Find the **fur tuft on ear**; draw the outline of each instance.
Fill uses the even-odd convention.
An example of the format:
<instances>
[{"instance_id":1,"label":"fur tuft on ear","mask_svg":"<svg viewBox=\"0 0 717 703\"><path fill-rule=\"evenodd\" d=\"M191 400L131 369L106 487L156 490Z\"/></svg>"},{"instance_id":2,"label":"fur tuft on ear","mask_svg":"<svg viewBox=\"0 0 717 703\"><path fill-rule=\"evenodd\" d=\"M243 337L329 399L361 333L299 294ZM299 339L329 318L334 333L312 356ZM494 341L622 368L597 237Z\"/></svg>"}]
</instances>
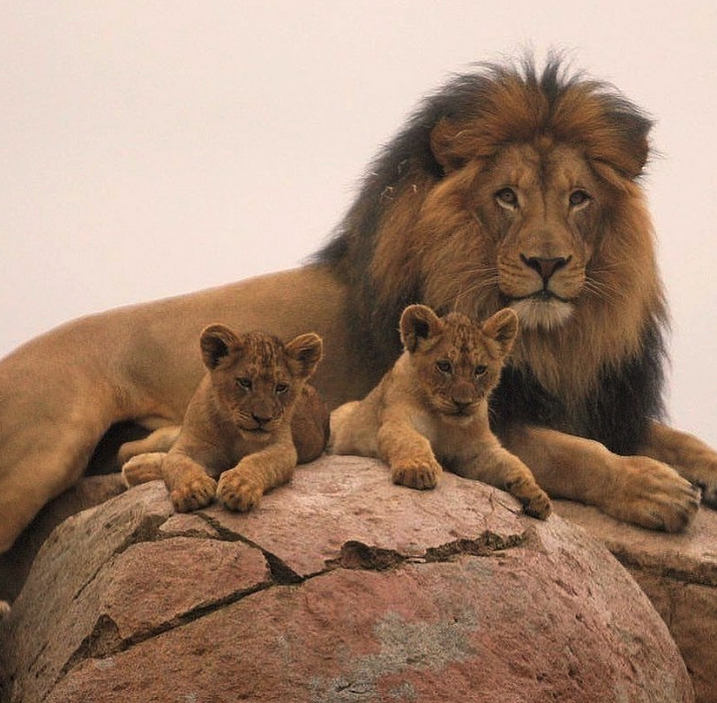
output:
<instances>
[{"instance_id":1,"label":"fur tuft on ear","mask_svg":"<svg viewBox=\"0 0 717 703\"><path fill-rule=\"evenodd\" d=\"M318 363L322 357L323 349L323 343L321 337L314 333L307 333L298 336L285 344L285 350L287 354L292 360L298 364L299 374L306 379L312 375Z\"/></svg>"},{"instance_id":2,"label":"fur tuft on ear","mask_svg":"<svg viewBox=\"0 0 717 703\"><path fill-rule=\"evenodd\" d=\"M405 308L401 316L400 323L400 330L401 340L405 348L409 353L413 353L421 342L439 334L443 327L442 323L438 317L432 309L424 305L414 304Z\"/></svg>"},{"instance_id":3,"label":"fur tuft on ear","mask_svg":"<svg viewBox=\"0 0 717 703\"><path fill-rule=\"evenodd\" d=\"M519 323L517 314L511 308L505 308L500 310L482 323L481 328L483 333L490 338L494 339L499 345L501 356L506 356L510 351L517 336L518 332Z\"/></svg>"},{"instance_id":4,"label":"fur tuft on ear","mask_svg":"<svg viewBox=\"0 0 717 703\"><path fill-rule=\"evenodd\" d=\"M227 356L232 351L238 349L241 345L239 337L229 328L220 324L211 324L202 331L200 338L200 343L203 361L208 370L212 370L216 368L223 357Z\"/></svg>"},{"instance_id":5,"label":"fur tuft on ear","mask_svg":"<svg viewBox=\"0 0 717 703\"><path fill-rule=\"evenodd\" d=\"M459 169L465 164L466 158L461 155L459 148L459 139L456 139L459 131L448 119L442 118L433 129L430 135L430 146L434 157L446 174Z\"/></svg>"}]
</instances>

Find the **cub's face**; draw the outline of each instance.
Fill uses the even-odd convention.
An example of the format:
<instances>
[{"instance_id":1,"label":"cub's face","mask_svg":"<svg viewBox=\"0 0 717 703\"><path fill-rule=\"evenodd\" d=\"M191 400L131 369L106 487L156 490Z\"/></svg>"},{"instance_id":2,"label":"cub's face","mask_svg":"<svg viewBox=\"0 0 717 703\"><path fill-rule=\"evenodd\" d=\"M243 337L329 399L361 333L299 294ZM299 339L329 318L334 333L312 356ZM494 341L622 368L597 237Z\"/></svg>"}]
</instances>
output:
<instances>
[{"instance_id":1,"label":"cub's face","mask_svg":"<svg viewBox=\"0 0 717 703\"><path fill-rule=\"evenodd\" d=\"M498 383L504 362L517 333L517 315L511 310L502 310L481 325L458 312L439 318L428 307L415 305L405 309L401 323L402 337L423 396L432 410L447 418L459 421L471 418L485 403L488 396Z\"/></svg>"},{"instance_id":2,"label":"cub's face","mask_svg":"<svg viewBox=\"0 0 717 703\"><path fill-rule=\"evenodd\" d=\"M315 334L302 335L285 344L273 336L257 332L238 334L221 325L212 325L202 333L201 342L204 361L210 373L214 395L226 418L230 420L242 436L261 441L267 440L283 425L290 420L295 403L306 381L312 374L321 356L322 346L321 339Z\"/></svg>"}]
</instances>

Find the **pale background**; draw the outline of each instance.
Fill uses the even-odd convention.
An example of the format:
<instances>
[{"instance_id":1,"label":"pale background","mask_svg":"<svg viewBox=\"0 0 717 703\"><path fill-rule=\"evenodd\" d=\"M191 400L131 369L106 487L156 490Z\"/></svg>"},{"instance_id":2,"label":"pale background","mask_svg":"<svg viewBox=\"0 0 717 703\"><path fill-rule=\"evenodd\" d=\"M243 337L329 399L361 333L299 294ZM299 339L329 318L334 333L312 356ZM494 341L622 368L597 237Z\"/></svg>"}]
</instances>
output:
<instances>
[{"instance_id":1,"label":"pale background","mask_svg":"<svg viewBox=\"0 0 717 703\"><path fill-rule=\"evenodd\" d=\"M113 307L190 291L296 265L320 246L349 204L365 166L423 96L474 62L516 56L527 46L542 60L550 47L567 49L574 65L614 84L658 120L652 141L662 156L652 162L646 182L660 244L660 259L673 313L669 408L673 422L717 445L717 289L717 177L717 2L596 1L340 0L183 1L173 0L13 0L0 6L0 354L68 319Z\"/></svg>"}]
</instances>

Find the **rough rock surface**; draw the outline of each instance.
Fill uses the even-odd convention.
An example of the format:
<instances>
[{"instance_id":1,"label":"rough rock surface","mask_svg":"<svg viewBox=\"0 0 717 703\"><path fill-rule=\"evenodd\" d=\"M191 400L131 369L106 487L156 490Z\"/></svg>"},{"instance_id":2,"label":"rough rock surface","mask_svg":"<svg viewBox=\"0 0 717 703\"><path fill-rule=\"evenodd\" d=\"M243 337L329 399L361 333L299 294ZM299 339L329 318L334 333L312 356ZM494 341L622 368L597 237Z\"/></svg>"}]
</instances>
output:
<instances>
[{"instance_id":1,"label":"rough rock surface","mask_svg":"<svg viewBox=\"0 0 717 703\"><path fill-rule=\"evenodd\" d=\"M583 527L606 546L628 570L643 589L667 624L692 677L697 701L701 703L717 703L717 571L717 511L702 508L690 529L682 534L667 534L648 531L622 523L605 515L596 509L565 501L556 501L555 506L560 515Z\"/></svg>"},{"instance_id":2,"label":"rough rock surface","mask_svg":"<svg viewBox=\"0 0 717 703\"><path fill-rule=\"evenodd\" d=\"M623 567L585 532L555 515L544 523L524 516L510 495L448 474L435 491L420 492L391 485L385 467L367 459L325 458L299 469L292 483L266 496L256 512L233 515L217 505L191 515L174 515L161 481L138 487L63 522L43 545L26 583L0 633L4 701L27 703L217 701L285 701L313 703L351 701L494 701L502 703L562 701L631 701L675 703L693 701L690 678L663 621Z\"/></svg>"}]
</instances>

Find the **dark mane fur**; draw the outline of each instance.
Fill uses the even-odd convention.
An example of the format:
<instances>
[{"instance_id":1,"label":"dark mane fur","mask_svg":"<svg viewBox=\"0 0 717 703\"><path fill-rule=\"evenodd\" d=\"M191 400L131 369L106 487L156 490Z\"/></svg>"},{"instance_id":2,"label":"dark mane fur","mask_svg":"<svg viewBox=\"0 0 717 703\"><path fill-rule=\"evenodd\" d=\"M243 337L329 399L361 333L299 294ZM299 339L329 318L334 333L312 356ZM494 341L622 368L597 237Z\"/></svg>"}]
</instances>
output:
<instances>
[{"instance_id":1,"label":"dark mane fur","mask_svg":"<svg viewBox=\"0 0 717 703\"><path fill-rule=\"evenodd\" d=\"M406 304L424 302L423 281L408 265L401 281L392 283L391 296L381 296L386 283L374 275L373 268L381 225L396 201L408 188L425 193L444 178L444 170L432 152L431 133L444 118L464 124L480 124L484 131L472 143L480 143L484 158L511 142L527 141L543 131L568 142L580 142L594 162L606 161L618 175L632 181L639 177L648 155L647 135L652 122L635 106L605 84L585 79L582 75L566 75L559 59L552 57L540 74L531 60L526 60L518 67L484 64L474 73L455 77L442 89L427 98L402 129L370 165L355 202L314 261L329 265L353 290L350 311L366 354L384 371L401 352L396 324ZM538 423L599 440L618 453L634 452L642 441L649 418L659 418L663 412L662 399L665 313L660 304L654 306L641 331L642 347L634 356L604 365L588 396L576 403L555 397L539 384L529 369L507 366L500 385L493 396L492 410L496 426L512 419ZM418 214L405 216L407 230ZM571 104L583 104L589 107L577 107L567 116ZM591 105L599 105L600 115L590 112ZM505 110L511 99L514 109Z\"/></svg>"}]
</instances>

